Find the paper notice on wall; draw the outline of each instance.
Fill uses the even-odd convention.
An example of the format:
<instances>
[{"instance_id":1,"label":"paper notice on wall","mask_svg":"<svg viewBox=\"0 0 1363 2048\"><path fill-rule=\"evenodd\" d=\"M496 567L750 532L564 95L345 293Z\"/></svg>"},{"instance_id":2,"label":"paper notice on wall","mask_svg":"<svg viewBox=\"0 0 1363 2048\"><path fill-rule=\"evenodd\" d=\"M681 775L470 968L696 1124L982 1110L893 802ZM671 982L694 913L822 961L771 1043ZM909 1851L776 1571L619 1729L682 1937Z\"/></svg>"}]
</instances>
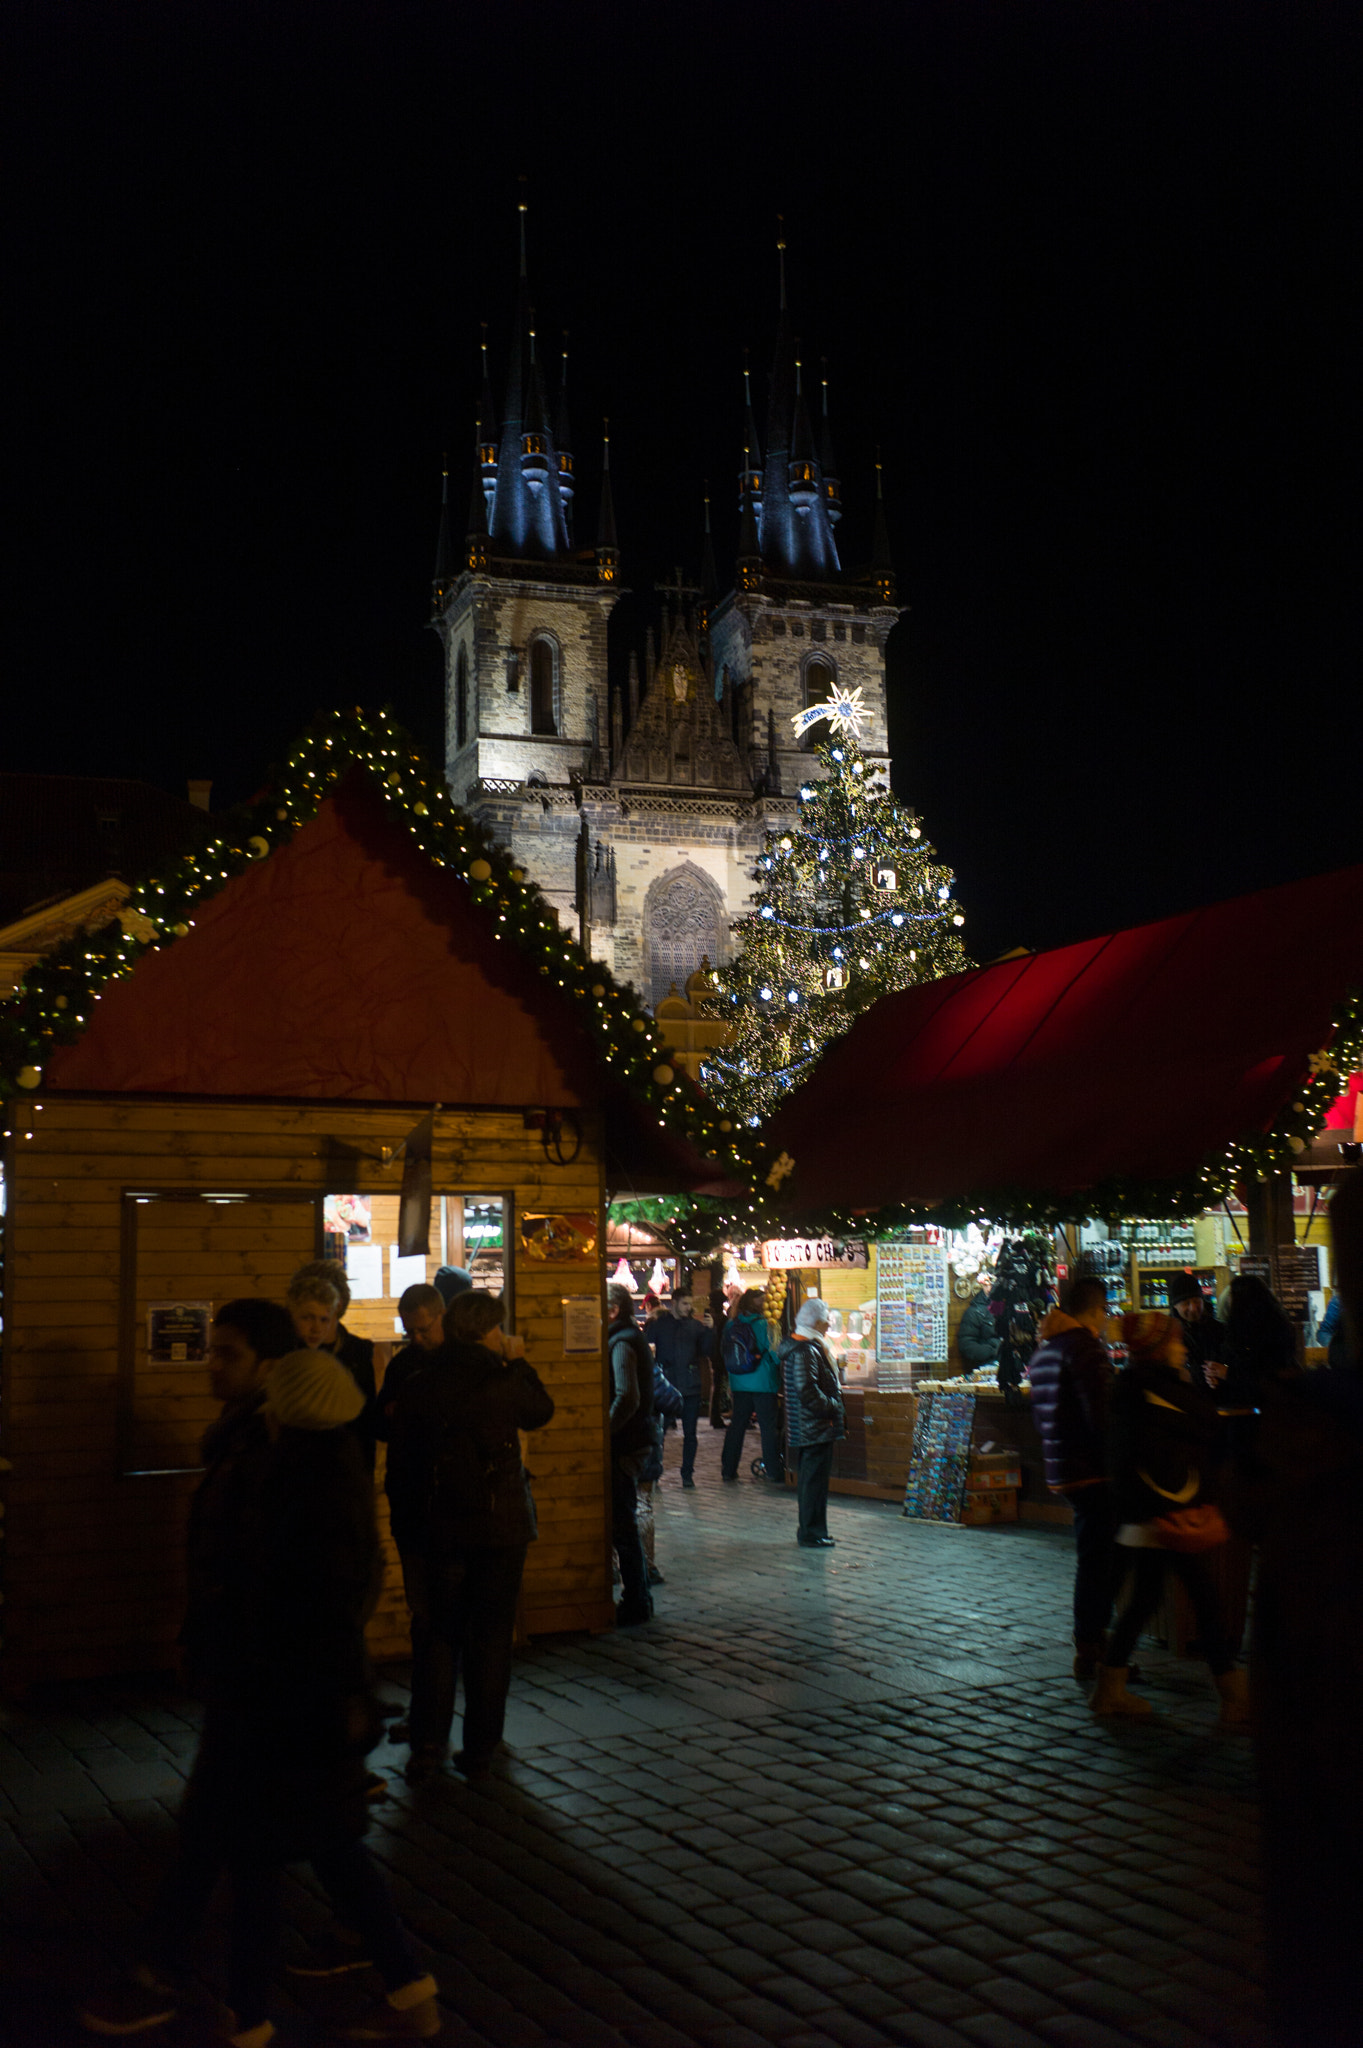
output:
<instances>
[{"instance_id":1,"label":"paper notice on wall","mask_svg":"<svg viewBox=\"0 0 1363 2048\"><path fill-rule=\"evenodd\" d=\"M390 1281L389 1293L398 1298L407 1287L425 1283L427 1276L427 1260L425 1254L415 1254L405 1257L400 1254L398 1246L394 1243L390 1248L390 1259L389 1263Z\"/></svg>"},{"instance_id":2,"label":"paper notice on wall","mask_svg":"<svg viewBox=\"0 0 1363 2048\"><path fill-rule=\"evenodd\" d=\"M346 1249L345 1266L347 1281L353 1299L358 1300L383 1298L383 1255L381 1245L365 1243L349 1243Z\"/></svg>"},{"instance_id":3,"label":"paper notice on wall","mask_svg":"<svg viewBox=\"0 0 1363 2048\"><path fill-rule=\"evenodd\" d=\"M563 1315L563 1350L565 1355L586 1355L600 1352L602 1339L601 1303L597 1294L561 1298Z\"/></svg>"}]
</instances>

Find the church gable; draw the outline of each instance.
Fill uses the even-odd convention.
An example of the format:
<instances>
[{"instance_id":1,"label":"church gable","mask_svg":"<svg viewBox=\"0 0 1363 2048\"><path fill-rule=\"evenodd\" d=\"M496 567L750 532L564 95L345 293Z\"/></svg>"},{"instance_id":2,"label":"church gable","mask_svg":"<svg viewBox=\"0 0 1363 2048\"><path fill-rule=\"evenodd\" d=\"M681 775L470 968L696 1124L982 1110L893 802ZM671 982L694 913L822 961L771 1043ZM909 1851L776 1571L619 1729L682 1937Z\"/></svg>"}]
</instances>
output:
<instances>
[{"instance_id":1,"label":"church gable","mask_svg":"<svg viewBox=\"0 0 1363 2048\"><path fill-rule=\"evenodd\" d=\"M648 678L646 690L628 734L623 740L612 783L749 793L750 788L732 731L732 699L716 699L711 663L702 653L695 625L685 611L666 612L662 648Z\"/></svg>"}]
</instances>

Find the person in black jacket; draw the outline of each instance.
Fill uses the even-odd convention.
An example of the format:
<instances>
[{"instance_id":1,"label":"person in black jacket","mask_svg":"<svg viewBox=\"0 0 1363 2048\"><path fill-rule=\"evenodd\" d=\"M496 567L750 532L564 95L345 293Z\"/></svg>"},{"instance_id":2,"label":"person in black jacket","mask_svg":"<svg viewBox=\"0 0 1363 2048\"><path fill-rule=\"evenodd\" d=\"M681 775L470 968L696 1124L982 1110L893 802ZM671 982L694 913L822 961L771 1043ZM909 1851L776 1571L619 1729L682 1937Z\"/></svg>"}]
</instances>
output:
<instances>
[{"instance_id":1,"label":"person in black jacket","mask_svg":"<svg viewBox=\"0 0 1363 2048\"><path fill-rule=\"evenodd\" d=\"M1108 1413L1114 1374L1102 1336L1108 1317L1107 1284L1100 1276L1080 1275L1071 1286L1064 1311L1053 1309L1041 1324L1041 1340L1028 1365L1033 1415L1043 1447L1046 1484L1068 1502L1072 1510L1076 1552L1073 1610L1074 1678L1089 1682L1096 1678L1117 1583L1116 1526L1107 1469Z\"/></svg>"},{"instance_id":2,"label":"person in black jacket","mask_svg":"<svg viewBox=\"0 0 1363 2048\"><path fill-rule=\"evenodd\" d=\"M453 1763L467 1777L484 1776L502 1740L517 1602L528 1546L538 1534L534 1506L517 1433L543 1428L554 1415L554 1402L526 1358L523 1339L503 1333L503 1298L472 1291L457 1295L445 1315L445 1341L402 1386L391 1428L388 1486L394 1539L403 1557L412 1624L413 1661L408 1780L417 1783L436 1773L447 1754L461 1664L464 1694L463 1746Z\"/></svg>"},{"instance_id":3,"label":"person in black jacket","mask_svg":"<svg viewBox=\"0 0 1363 2048\"><path fill-rule=\"evenodd\" d=\"M208 1466L191 1521L186 1647L206 1695L205 1728L182 1808L178 1853L145 1929L142 1960L128 1982L88 2001L79 2016L87 2029L104 2034L139 2032L174 2015L175 1981L221 1874L231 1877L233 1897L228 1982L234 2048L264 2048L274 2031L266 2008L278 1941L280 1874L286 1862L309 1859L343 1920L360 1938L359 1958L380 1969L388 1996L358 2028L363 2038L432 2038L441 2028L434 1980L421 1969L362 1839L368 1824L364 1758L378 1731L362 1630L379 1563L371 1485L351 1429L363 1398L338 1362L321 1351L278 1349L296 1342L286 1313L267 1301L227 1303L212 1328L209 1371L228 1404L204 1446Z\"/></svg>"},{"instance_id":4,"label":"person in black jacket","mask_svg":"<svg viewBox=\"0 0 1363 2048\"><path fill-rule=\"evenodd\" d=\"M1194 1273L1181 1270L1171 1276L1168 1286L1169 1306L1179 1319L1190 1372L1197 1384L1214 1388L1224 1376L1226 1361L1226 1332Z\"/></svg>"},{"instance_id":5,"label":"person in black jacket","mask_svg":"<svg viewBox=\"0 0 1363 2048\"><path fill-rule=\"evenodd\" d=\"M1002 1325L994 1317L983 1289L977 1287L963 1314L957 1332L957 1347L965 1370L971 1371L996 1361L1000 1353Z\"/></svg>"},{"instance_id":6,"label":"person in black jacket","mask_svg":"<svg viewBox=\"0 0 1363 2048\"><path fill-rule=\"evenodd\" d=\"M1247 1680L1227 1636L1218 1596L1198 1551L1189 1545L1200 1538L1177 1527L1173 1517L1203 1517L1201 1537L1214 1545L1229 1534L1207 1499L1206 1475L1215 1455L1222 1425L1213 1398L1190 1374L1181 1320L1162 1311L1126 1313L1122 1328L1130 1364L1116 1378L1110 1410L1110 1462L1118 1547L1131 1557L1132 1577L1099 1671L1091 1708L1098 1715L1149 1716L1150 1704L1127 1692L1127 1666L1138 1636L1157 1606L1169 1567L1180 1576L1194 1609L1200 1646L1221 1697L1221 1726L1230 1729L1248 1724Z\"/></svg>"},{"instance_id":7,"label":"person in black jacket","mask_svg":"<svg viewBox=\"0 0 1363 2048\"><path fill-rule=\"evenodd\" d=\"M795 1332L782 1342L778 1355L784 1390L786 1425L790 1452L797 1464L798 1543L803 1547L831 1548L836 1546L827 1529L827 1501L836 1442L845 1435L845 1412L838 1373L823 1343L832 1318L824 1301L812 1296L805 1299L797 1313Z\"/></svg>"},{"instance_id":8,"label":"person in black jacket","mask_svg":"<svg viewBox=\"0 0 1363 2048\"><path fill-rule=\"evenodd\" d=\"M373 1342L346 1329L342 1319L350 1305L351 1295L343 1262L334 1258L308 1262L293 1275L286 1299L301 1343L307 1347L324 1349L337 1358L351 1376L362 1395L364 1405L352 1428L369 1471L374 1472L379 1431Z\"/></svg>"},{"instance_id":9,"label":"person in black jacket","mask_svg":"<svg viewBox=\"0 0 1363 2048\"><path fill-rule=\"evenodd\" d=\"M617 1626L634 1626L648 1621L654 1614L638 1521L637 1483L653 1452L653 1355L634 1318L631 1290L617 1283L608 1288L608 1339L612 1389L610 1412L613 1540L620 1567L621 1598L616 1611Z\"/></svg>"}]
</instances>

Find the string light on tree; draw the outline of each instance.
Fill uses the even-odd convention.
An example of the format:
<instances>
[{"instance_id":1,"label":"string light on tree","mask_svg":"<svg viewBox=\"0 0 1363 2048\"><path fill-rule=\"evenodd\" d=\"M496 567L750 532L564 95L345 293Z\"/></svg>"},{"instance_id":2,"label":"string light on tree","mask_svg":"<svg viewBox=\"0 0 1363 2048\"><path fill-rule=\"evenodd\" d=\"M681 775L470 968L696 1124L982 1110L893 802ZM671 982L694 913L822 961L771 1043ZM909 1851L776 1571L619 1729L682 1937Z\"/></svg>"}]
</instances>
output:
<instances>
[{"instance_id":1,"label":"string light on tree","mask_svg":"<svg viewBox=\"0 0 1363 2048\"><path fill-rule=\"evenodd\" d=\"M804 785L796 824L770 836L752 874L758 890L752 909L734 928L735 958L719 975L717 987L735 1026L731 1040L708 1056L701 1077L722 1108L750 1125L808 1073L826 1044L882 994L968 966L949 872L921 840L921 827L890 793L870 777L855 734L863 716L858 692L840 694L816 709L835 729L819 750L827 777Z\"/></svg>"}]
</instances>

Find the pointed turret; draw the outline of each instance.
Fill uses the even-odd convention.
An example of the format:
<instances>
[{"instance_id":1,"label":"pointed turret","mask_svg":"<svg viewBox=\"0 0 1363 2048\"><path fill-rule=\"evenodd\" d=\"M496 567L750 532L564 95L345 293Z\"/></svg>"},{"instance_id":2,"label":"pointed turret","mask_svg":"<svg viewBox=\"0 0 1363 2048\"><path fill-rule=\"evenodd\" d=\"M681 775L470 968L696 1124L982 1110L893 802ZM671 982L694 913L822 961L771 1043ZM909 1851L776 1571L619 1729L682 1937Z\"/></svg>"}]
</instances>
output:
<instances>
[{"instance_id":1,"label":"pointed turret","mask_svg":"<svg viewBox=\"0 0 1363 2048\"><path fill-rule=\"evenodd\" d=\"M823 485L824 501L830 525L837 525L842 515L840 484L832 441L829 414L827 364L825 357L821 364L822 403L821 434L819 454Z\"/></svg>"},{"instance_id":2,"label":"pointed turret","mask_svg":"<svg viewBox=\"0 0 1363 2048\"><path fill-rule=\"evenodd\" d=\"M497 557L566 562L571 552L555 437L550 428L529 291L526 230L527 208L523 198L519 204L519 288L509 364L501 439L496 451L495 484L489 518L490 553Z\"/></svg>"},{"instance_id":3,"label":"pointed turret","mask_svg":"<svg viewBox=\"0 0 1363 2048\"><path fill-rule=\"evenodd\" d=\"M718 576L711 527L710 500L707 481L704 498L704 520L700 578L701 604L701 631L705 631L708 624L708 615L713 606L718 593Z\"/></svg>"},{"instance_id":4,"label":"pointed turret","mask_svg":"<svg viewBox=\"0 0 1363 2048\"><path fill-rule=\"evenodd\" d=\"M614 582L618 576L619 555L610 471L610 453L609 422L608 417L603 423L603 464L596 551L598 575L602 582Z\"/></svg>"},{"instance_id":5,"label":"pointed turret","mask_svg":"<svg viewBox=\"0 0 1363 2048\"><path fill-rule=\"evenodd\" d=\"M763 470L760 506L753 502L763 575L785 582L820 583L837 581L840 569L806 397L799 346L791 334L785 272L785 239L783 229L778 238L779 300L777 331L771 376L765 466ZM753 587L740 568L739 584Z\"/></svg>"},{"instance_id":6,"label":"pointed turret","mask_svg":"<svg viewBox=\"0 0 1363 2048\"><path fill-rule=\"evenodd\" d=\"M448 457L444 457L442 464L441 504L433 580L435 610L440 611L452 570L452 538L450 529Z\"/></svg>"},{"instance_id":7,"label":"pointed turret","mask_svg":"<svg viewBox=\"0 0 1363 2048\"><path fill-rule=\"evenodd\" d=\"M881 604L892 605L897 600L883 496L883 468L879 449L876 451L876 488L873 518L872 548L869 569L869 579L874 585Z\"/></svg>"},{"instance_id":8,"label":"pointed turret","mask_svg":"<svg viewBox=\"0 0 1363 2048\"><path fill-rule=\"evenodd\" d=\"M565 329L563 336L563 344L554 432L554 438L558 459L559 490L564 512L565 523L570 541L572 536L572 506L574 494L574 471L567 394L568 364L568 335Z\"/></svg>"},{"instance_id":9,"label":"pointed turret","mask_svg":"<svg viewBox=\"0 0 1363 2048\"><path fill-rule=\"evenodd\" d=\"M484 501L481 530L484 534L488 531L497 474L498 452L498 428L490 375L487 334L487 322L481 324L481 348L482 370L478 420L478 450L477 459L478 479Z\"/></svg>"}]
</instances>

